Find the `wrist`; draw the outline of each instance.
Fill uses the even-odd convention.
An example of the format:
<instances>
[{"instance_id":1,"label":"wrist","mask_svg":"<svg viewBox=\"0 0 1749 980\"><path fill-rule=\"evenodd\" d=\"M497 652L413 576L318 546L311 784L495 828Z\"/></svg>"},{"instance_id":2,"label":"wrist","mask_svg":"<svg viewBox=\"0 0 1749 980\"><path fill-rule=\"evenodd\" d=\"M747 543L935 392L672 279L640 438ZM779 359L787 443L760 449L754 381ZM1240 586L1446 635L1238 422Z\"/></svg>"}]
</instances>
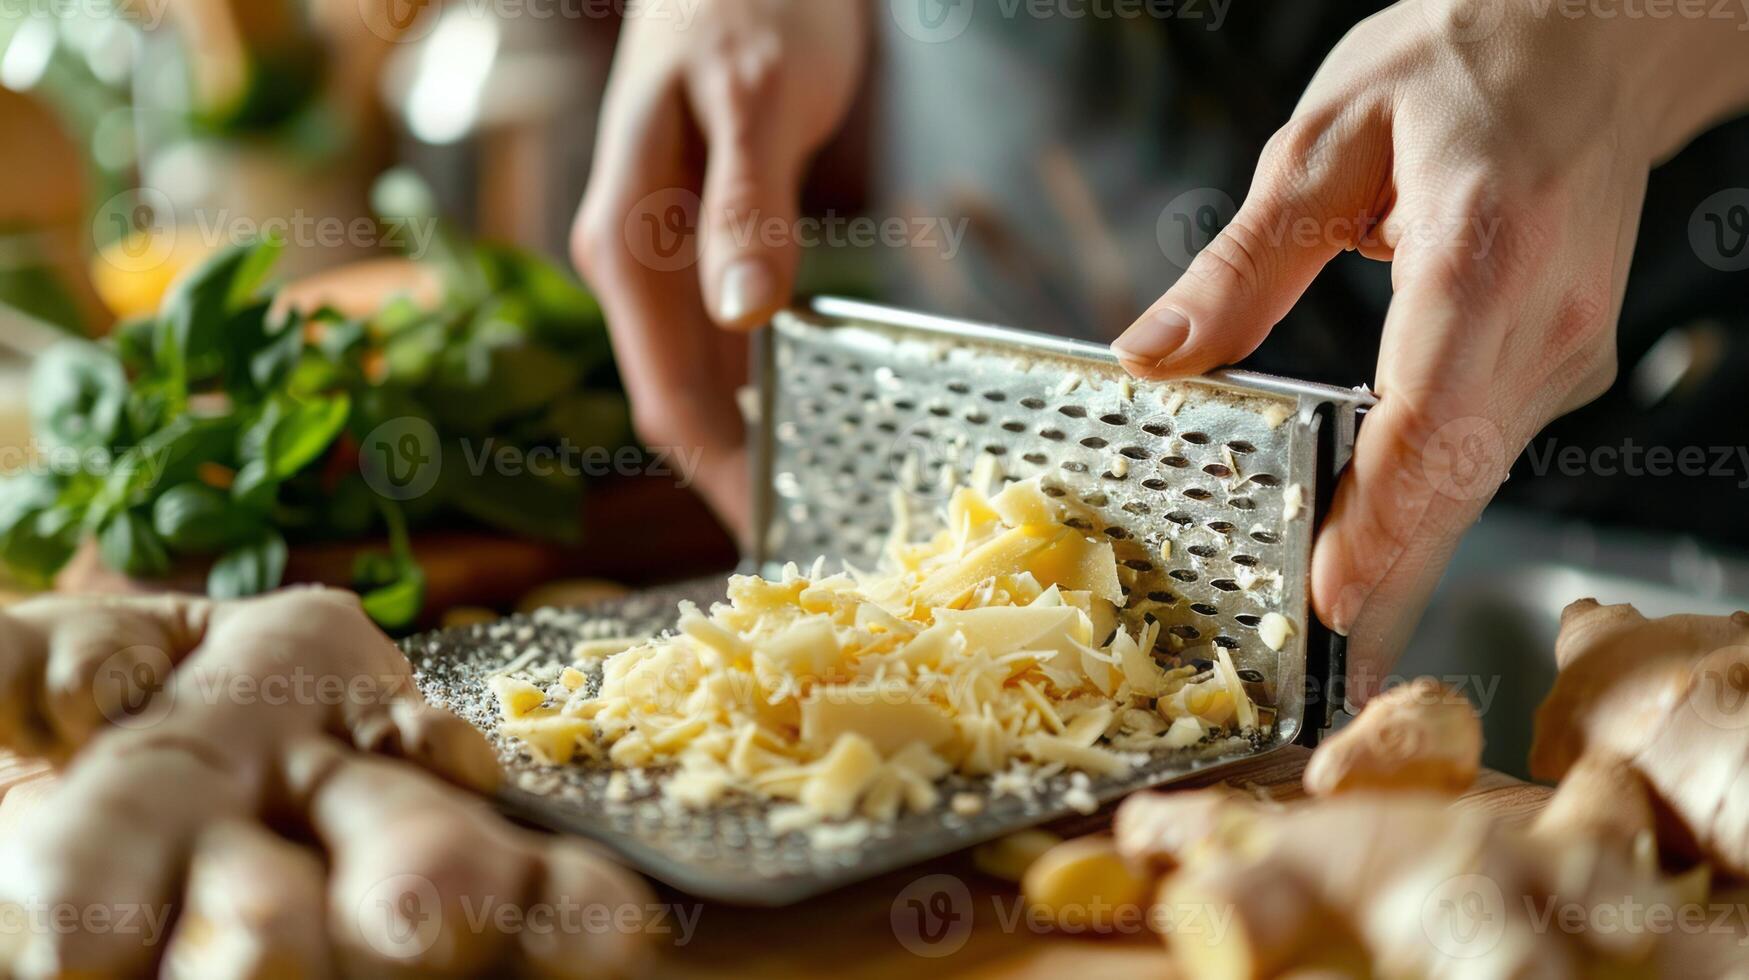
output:
<instances>
[{"instance_id":1,"label":"wrist","mask_svg":"<svg viewBox=\"0 0 1749 980\"><path fill-rule=\"evenodd\" d=\"M1625 66L1621 92L1635 127L1644 136L1646 150L1654 163L1666 160L1707 129L1749 110L1749 11L1733 3L1728 12L1713 3L1693 0L1672 0L1668 19L1617 19L1611 26L1617 65Z\"/></svg>"}]
</instances>

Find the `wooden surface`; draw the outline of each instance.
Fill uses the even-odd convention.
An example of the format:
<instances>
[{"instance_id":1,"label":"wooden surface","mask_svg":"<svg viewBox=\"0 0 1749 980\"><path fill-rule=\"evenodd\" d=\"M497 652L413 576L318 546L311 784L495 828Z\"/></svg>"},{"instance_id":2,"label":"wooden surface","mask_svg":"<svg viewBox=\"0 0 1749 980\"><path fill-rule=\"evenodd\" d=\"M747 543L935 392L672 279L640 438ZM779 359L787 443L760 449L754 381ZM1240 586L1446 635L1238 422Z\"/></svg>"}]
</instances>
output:
<instances>
[{"instance_id":1,"label":"wooden surface","mask_svg":"<svg viewBox=\"0 0 1749 980\"><path fill-rule=\"evenodd\" d=\"M1160 941L1138 921L1129 934L1092 937L1069 936L1028 926L1013 886L981 875L962 854L875 879L783 910L744 909L706 903L673 892L662 895L695 924L687 942L666 942L653 975L669 980L715 980L721 978L868 980L919 975L996 980L1073 977L1172 977ZM1282 802L1303 797L1299 780L1309 752L1292 746L1257 761L1181 784L1184 789L1224 782ZM1488 771L1461 803L1509 819L1528 819L1545 802L1550 790ZM8 835L23 807L51 785L41 767L0 753L0 836ZM1109 821L1109 812L1053 827L1066 835L1093 832ZM946 905L930 897L938 893L950 896ZM920 929L934 932L933 943Z\"/></svg>"}]
</instances>

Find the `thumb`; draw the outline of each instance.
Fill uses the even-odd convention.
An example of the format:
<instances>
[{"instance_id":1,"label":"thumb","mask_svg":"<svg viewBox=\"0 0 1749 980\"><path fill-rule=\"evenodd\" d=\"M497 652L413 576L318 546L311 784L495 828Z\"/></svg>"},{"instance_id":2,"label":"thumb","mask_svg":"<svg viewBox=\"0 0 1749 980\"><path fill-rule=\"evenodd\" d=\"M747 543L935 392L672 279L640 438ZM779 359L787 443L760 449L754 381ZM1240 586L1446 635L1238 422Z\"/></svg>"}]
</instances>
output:
<instances>
[{"instance_id":1,"label":"thumb","mask_svg":"<svg viewBox=\"0 0 1749 980\"><path fill-rule=\"evenodd\" d=\"M1343 123L1317 114L1299 118L1275 134L1263 153L1247 200L1231 222L1197 255L1181 278L1112 345L1127 370L1144 377L1192 376L1240 360L1255 350L1297 301L1327 262L1343 249L1357 245L1369 232L1373 207L1388 179L1388 144L1382 127L1369 127L1350 138L1332 127Z\"/></svg>"},{"instance_id":2,"label":"thumb","mask_svg":"<svg viewBox=\"0 0 1749 980\"><path fill-rule=\"evenodd\" d=\"M695 96L709 148L699 226L701 289L712 319L722 328L745 329L761 326L790 300L799 260L797 229L799 182L806 149L796 145L781 114L760 111L767 83L739 77L727 83L702 86Z\"/></svg>"}]
</instances>

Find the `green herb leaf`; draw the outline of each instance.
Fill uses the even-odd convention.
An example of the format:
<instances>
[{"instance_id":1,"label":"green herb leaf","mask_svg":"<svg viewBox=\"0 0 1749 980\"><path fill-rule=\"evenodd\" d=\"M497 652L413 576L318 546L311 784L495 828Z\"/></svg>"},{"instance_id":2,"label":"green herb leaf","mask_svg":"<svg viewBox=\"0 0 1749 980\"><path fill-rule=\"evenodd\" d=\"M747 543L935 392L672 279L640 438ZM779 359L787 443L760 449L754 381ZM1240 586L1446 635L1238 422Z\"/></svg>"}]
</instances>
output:
<instances>
[{"instance_id":1,"label":"green herb leaf","mask_svg":"<svg viewBox=\"0 0 1749 980\"><path fill-rule=\"evenodd\" d=\"M99 554L104 564L133 578L158 578L166 574L170 567L169 557L164 545L145 517L137 511L128 510L115 515L100 528L98 535Z\"/></svg>"},{"instance_id":2,"label":"green herb leaf","mask_svg":"<svg viewBox=\"0 0 1749 980\"><path fill-rule=\"evenodd\" d=\"M166 490L155 502L152 510L153 528L169 547L179 552L193 554L213 553L221 550L239 537L241 523L228 495L212 487L199 483L184 483Z\"/></svg>"},{"instance_id":3,"label":"green herb leaf","mask_svg":"<svg viewBox=\"0 0 1749 980\"><path fill-rule=\"evenodd\" d=\"M322 456L343 430L351 410L350 398L343 394L332 398L303 402L280 415L272 426L262 455L274 477L282 480L288 479Z\"/></svg>"},{"instance_id":4,"label":"green herb leaf","mask_svg":"<svg viewBox=\"0 0 1749 980\"><path fill-rule=\"evenodd\" d=\"M248 246L240 246L221 251L177 280L168 293L160 311L154 342L154 356L159 369L180 390L185 391L189 383L215 376L223 367L226 329L233 314L253 297L267 271L283 246L275 239Z\"/></svg>"},{"instance_id":5,"label":"green herb leaf","mask_svg":"<svg viewBox=\"0 0 1749 980\"><path fill-rule=\"evenodd\" d=\"M33 426L40 440L51 447L93 448L110 446L121 439L128 394L128 382L119 358L104 348L83 340L58 343L40 356L31 374L29 403Z\"/></svg>"},{"instance_id":6,"label":"green herb leaf","mask_svg":"<svg viewBox=\"0 0 1749 980\"><path fill-rule=\"evenodd\" d=\"M283 578L287 557L286 542L279 532L270 529L257 539L235 548L221 556L211 569L207 583L208 595L218 599L240 598L264 593L278 587Z\"/></svg>"}]
</instances>

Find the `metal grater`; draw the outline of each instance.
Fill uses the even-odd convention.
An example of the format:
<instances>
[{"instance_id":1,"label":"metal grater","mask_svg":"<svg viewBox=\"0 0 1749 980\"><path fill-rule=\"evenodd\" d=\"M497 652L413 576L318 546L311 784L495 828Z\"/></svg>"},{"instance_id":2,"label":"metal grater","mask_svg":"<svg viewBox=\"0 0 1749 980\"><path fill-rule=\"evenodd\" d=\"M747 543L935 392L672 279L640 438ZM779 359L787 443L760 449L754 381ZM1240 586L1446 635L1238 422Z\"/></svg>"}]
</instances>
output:
<instances>
[{"instance_id":1,"label":"metal grater","mask_svg":"<svg viewBox=\"0 0 1749 980\"><path fill-rule=\"evenodd\" d=\"M926 533L949 489L967 479L982 457L1007 480L1041 476L1053 493L1073 495L1096 520L1082 530L1113 541L1127 589L1121 619L1132 629L1148 616L1164 623L1158 655L1175 656L1213 643L1227 648L1255 697L1276 709L1274 730L1246 742L1161 754L1123 779L1094 778L1089 790L1100 803L1299 741L1310 745L1333 722L1341 704L1325 699L1344 669L1341 640L1320 627L1308 608L1311 542L1370 395L1234 370L1173 384L1133 381L1104 347L828 298L779 316L757 348L758 403L750 407L756 503L749 569L773 575L788 560L805 566L820 555L868 568L876 561L892 528L895 492L904 498L916 533ZM1062 773L1039 782L1030 796L991 795L987 781L950 777L937 812L906 815L861 840L822 848L802 833L771 834L764 805L749 801L701 813L662 806L652 785L627 801L609 801L605 767L544 767L501 741L511 781L500 802L510 812L539 825L598 839L646 873L696 895L743 904L781 905L1074 812L1061 801L1071 782ZM531 648L562 661L580 636L672 627L677 600L720 601L725 583L714 580L652 591L588 610L555 611L415 638L406 645L426 694L493 734L498 719L485 679ZM1256 626L1271 611L1288 616L1296 631L1279 653L1261 641ZM945 802L966 791L984 798L977 816L956 816Z\"/></svg>"}]
</instances>

